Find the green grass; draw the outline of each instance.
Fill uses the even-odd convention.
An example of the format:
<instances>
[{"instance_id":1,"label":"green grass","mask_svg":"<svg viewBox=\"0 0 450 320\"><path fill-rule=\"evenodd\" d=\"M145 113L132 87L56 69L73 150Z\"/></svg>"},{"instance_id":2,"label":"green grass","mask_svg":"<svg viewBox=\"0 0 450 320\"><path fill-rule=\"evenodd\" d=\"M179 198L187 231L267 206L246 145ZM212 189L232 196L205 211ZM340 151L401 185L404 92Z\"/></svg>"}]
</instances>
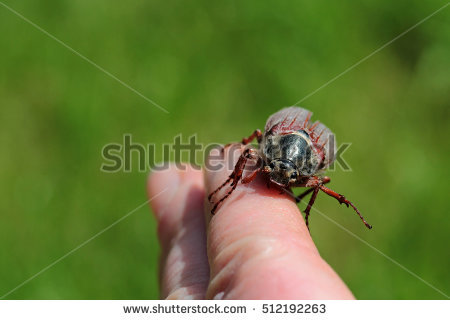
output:
<instances>
[{"instance_id":1,"label":"green grass","mask_svg":"<svg viewBox=\"0 0 450 320\"><path fill-rule=\"evenodd\" d=\"M170 112L166 114L0 5L0 179L0 297L146 200L145 185L147 174L137 172L108 174L100 171L102 146L111 142L121 142L123 134L132 132L134 141L159 145L170 142L180 132L185 139L194 133L202 143L235 141L263 126L268 115L282 107L293 104L443 5L443 1L375 2L286 1L169 2L132 0L126 2L49 0L36 2L4 0L8 5ZM449 221L447 213L450 118L450 7L448 7L300 104L336 132L338 141L353 143L344 156L352 168L351 172L331 171L331 186L354 201L375 229L368 231L351 211L324 196L319 197L316 207L378 249L446 293L450 294L449 257ZM157 271L159 250L155 233L155 222L147 208L143 208L8 296L12 299L150 299L158 297ZM339 273L359 299L440 299L444 297L364 244L314 212L311 217L312 233L322 255Z\"/></svg>"}]
</instances>

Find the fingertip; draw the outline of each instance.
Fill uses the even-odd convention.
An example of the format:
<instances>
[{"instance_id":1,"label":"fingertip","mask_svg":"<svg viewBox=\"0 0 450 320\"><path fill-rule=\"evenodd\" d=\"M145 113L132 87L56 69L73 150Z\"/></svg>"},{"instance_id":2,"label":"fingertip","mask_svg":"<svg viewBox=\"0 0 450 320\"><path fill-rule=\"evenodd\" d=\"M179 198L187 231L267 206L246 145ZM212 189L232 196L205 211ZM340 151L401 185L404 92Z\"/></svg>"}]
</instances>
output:
<instances>
[{"instance_id":1,"label":"fingertip","mask_svg":"<svg viewBox=\"0 0 450 320\"><path fill-rule=\"evenodd\" d=\"M176 193L180 180L180 176L178 171L172 166L168 164L166 169L161 170L153 171L149 174L147 182L147 188L148 198L151 199L156 198L152 201L150 203L152 210L158 219L158 216L166 205L170 203L170 201ZM160 196L156 197L156 196L162 192Z\"/></svg>"},{"instance_id":2,"label":"fingertip","mask_svg":"<svg viewBox=\"0 0 450 320\"><path fill-rule=\"evenodd\" d=\"M186 183L198 185L202 190L203 186L203 176L201 170L196 168L189 164L171 163L166 163L156 168L149 174L147 182L147 192L149 199L155 198L150 203L152 210L158 219L170 206L172 200L181 186Z\"/></svg>"},{"instance_id":3,"label":"fingertip","mask_svg":"<svg viewBox=\"0 0 450 320\"><path fill-rule=\"evenodd\" d=\"M157 222L157 230L161 251L161 297L182 299L203 298L209 278L209 268L206 255L206 245L205 226L203 216L203 204L204 194L203 175L201 170L190 165L177 163L166 164L163 170L154 170L149 176L147 184L148 193L151 203Z\"/></svg>"}]
</instances>

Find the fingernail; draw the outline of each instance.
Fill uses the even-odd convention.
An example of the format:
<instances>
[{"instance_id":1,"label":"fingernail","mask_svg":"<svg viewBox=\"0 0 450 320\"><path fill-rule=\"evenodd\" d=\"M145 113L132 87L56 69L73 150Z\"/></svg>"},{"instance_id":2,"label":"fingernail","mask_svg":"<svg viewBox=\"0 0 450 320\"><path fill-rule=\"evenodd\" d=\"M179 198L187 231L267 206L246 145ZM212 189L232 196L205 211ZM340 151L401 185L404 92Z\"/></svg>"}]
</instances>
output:
<instances>
[{"instance_id":1,"label":"fingernail","mask_svg":"<svg viewBox=\"0 0 450 320\"><path fill-rule=\"evenodd\" d=\"M213 298L213 300L223 300L223 298L225 294L226 293L222 291L222 292L217 293Z\"/></svg>"}]
</instances>

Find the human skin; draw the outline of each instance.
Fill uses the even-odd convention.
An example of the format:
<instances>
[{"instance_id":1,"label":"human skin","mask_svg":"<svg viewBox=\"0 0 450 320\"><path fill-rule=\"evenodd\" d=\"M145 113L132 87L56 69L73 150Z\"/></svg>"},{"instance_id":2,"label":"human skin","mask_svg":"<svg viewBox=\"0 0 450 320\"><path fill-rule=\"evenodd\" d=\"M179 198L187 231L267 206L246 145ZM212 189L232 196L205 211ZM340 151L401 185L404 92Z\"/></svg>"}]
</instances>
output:
<instances>
[{"instance_id":1,"label":"human skin","mask_svg":"<svg viewBox=\"0 0 450 320\"><path fill-rule=\"evenodd\" d=\"M234 192L219 208L214 216L210 215L211 205L204 197L225 181L230 173L227 153L229 149L225 149L225 156L218 161L227 166L220 170L199 170L187 165L182 170L172 163L168 170L153 172L148 179L148 194L150 199L157 195L150 203L158 223L158 235L161 247L160 275L161 297L171 299L354 299L353 295L336 273L321 257L311 238L302 216L295 202L290 195L282 194L273 188L267 188L267 183L259 176L249 184L239 184Z\"/></svg>"}]
</instances>

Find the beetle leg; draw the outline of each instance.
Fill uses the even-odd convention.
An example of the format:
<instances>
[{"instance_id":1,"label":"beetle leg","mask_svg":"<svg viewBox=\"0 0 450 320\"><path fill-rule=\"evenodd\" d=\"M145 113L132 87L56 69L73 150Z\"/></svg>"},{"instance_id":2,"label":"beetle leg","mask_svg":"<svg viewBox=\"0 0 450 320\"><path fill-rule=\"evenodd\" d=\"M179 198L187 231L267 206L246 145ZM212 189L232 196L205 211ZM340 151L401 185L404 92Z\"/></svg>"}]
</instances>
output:
<instances>
[{"instance_id":1,"label":"beetle leg","mask_svg":"<svg viewBox=\"0 0 450 320\"><path fill-rule=\"evenodd\" d=\"M305 220L308 231L310 231L309 226L309 219L310 211L316 199L318 193L320 189L320 186L315 187L307 191L313 190L313 193L305 210Z\"/></svg>"},{"instance_id":2,"label":"beetle leg","mask_svg":"<svg viewBox=\"0 0 450 320\"><path fill-rule=\"evenodd\" d=\"M256 165L256 169L253 170L250 174L245 177L243 177L241 181L243 185L249 183L254 180L257 174L257 173L261 171L262 159L260 158L258 158Z\"/></svg>"},{"instance_id":3,"label":"beetle leg","mask_svg":"<svg viewBox=\"0 0 450 320\"><path fill-rule=\"evenodd\" d=\"M233 172L224 183L217 188L212 192L209 194L208 199L210 201L213 195L219 191L233 179L234 171Z\"/></svg>"},{"instance_id":4,"label":"beetle leg","mask_svg":"<svg viewBox=\"0 0 450 320\"><path fill-rule=\"evenodd\" d=\"M238 162L243 160L241 160L242 156L250 157L249 156L251 151L254 151L251 149L246 149L241 155L235 167L235 169L230 175L226 181L212 192L209 194L208 199L210 201L214 194L215 194L228 184L231 180L234 180L236 173L236 166L240 163ZM232 144L226 144L222 149L222 155L224 149L231 145Z\"/></svg>"},{"instance_id":5,"label":"beetle leg","mask_svg":"<svg viewBox=\"0 0 450 320\"><path fill-rule=\"evenodd\" d=\"M291 193L294 197L294 198L297 204L298 203L306 196L312 192L313 192L313 194L310 199L308 203L307 207L304 212L305 212L305 219L306 225L309 231L309 219L310 211L316 199L316 198L321 186L325 184L330 182L331 180L330 178L326 176L322 178L315 176L313 176L306 182L304 186L310 187L312 187L301 194L297 196L296 196Z\"/></svg>"},{"instance_id":6,"label":"beetle leg","mask_svg":"<svg viewBox=\"0 0 450 320\"><path fill-rule=\"evenodd\" d=\"M296 202L297 203L301 202L302 199L309 194L315 190L315 187L312 187L301 194L297 196L294 196L294 198ZM320 183L324 184L328 183L332 180L328 177L326 176L321 179L322 182Z\"/></svg>"},{"instance_id":7,"label":"beetle leg","mask_svg":"<svg viewBox=\"0 0 450 320\"><path fill-rule=\"evenodd\" d=\"M245 151L244 152L240 157L238 160L237 165L236 163L235 168L233 171L226 180L225 182L224 182L212 192L209 194L208 198L209 202L215 193L216 194L218 192L230 182L230 181L235 179L236 173L236 169L240 162L243 155L244 155Z\"/></svg>"},{"instance_id":8,"label":"beetle leg","mask_svg":"<svg viewBox=\"0 0 450 320\"><path fill-rule=\"evenodd\" d=\"M328 195L333 197L338 200L340 204L344 203L347 207L351 206L356 212L359 216L365 225L369 230L373 227L369 224L368 224L359 211L353 204L353 203L346 199L344 195L336 193L336 192L320 184L319 188Z\"/></svg>"},{"instance_id":9,"label":"beetle leg","mask_svg":"<svg viewBox=\"0 0 450 320\"><path fill-rule=\"evenodd\" d=\"M261 130L260 129L256 129L249 137L245 138L242 139L241 144L246 145L253 141L256 138L259 144L261 142L262 138L263 135ZM231 145L233 144L231 143L229 143L227 144L221 148L221 154L223 157L224 151L225 149Z\"/></svg>"},{"instance_id":10,"label":"beetle leg","mask_svg":"<svg viewBox=\"0 0 450 320\"><path fill-rule=\"evenodd\" d=\"M243 153L239 158L232 173L226 181L208 196L208 199L211 199L212 196L226 185L228 182L232 180L231 189L219 200L215 203L211 211L211 214L214 214L219 204L223 202L227 198L231 195L231 194L236 188L238 183L241 179L247 160L252 158L255 155L251 153L255 151L252 149L246 149Z\"/></svg>"},{"instance_id":11,"label":"beetle leg","mask_svg":"<svg viewBox=\"0 0 450 320\"><path fill-rule=\"evenodd\" d=\"M243 138L241 143L244 145L248 144L256 138L257 138L258 143L260 143L262 139L262 134L261 130L257 129L247 138Z\"/></svg>"},{"instance_id":12,"label":"beetle leg","mask_svg":"<svg viewBox=\"0 0 450 320\"><path fill-rule=\"evenodd\" d=\"M303 198L315 190L315 188L311 188L307 190L301 194L297 196L294 196L294 198L296 202L296 203L300 203Z\"/></svg>"},{"instance_id":13,"label":"beetle leg","mask_svg":"<svg viewBox=\"0 0 450 320\"><path fill-rule=\"evenodd\" d=\"M321 180L322 180L322 184L325 184L330 182L331 180L328 176L324 176Z\"/></svg>"}]
</instances>

